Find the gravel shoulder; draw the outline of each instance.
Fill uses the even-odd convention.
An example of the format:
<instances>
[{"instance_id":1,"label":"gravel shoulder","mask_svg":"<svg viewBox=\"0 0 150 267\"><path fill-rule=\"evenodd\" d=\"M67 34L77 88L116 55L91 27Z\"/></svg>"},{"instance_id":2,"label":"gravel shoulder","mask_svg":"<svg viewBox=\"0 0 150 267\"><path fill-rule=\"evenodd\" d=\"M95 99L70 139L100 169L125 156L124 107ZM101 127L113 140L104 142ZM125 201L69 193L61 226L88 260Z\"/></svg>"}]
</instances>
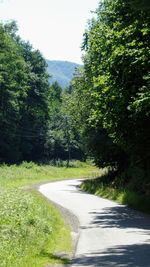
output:
<instances>
[{"instance_id":1,"label":"gravel shoulder","mask_svg":"<svg viewBox=\"0 0 150 267\"><path fill-rule=\"evenodd\" d=\"M72 242L73 249L72 253L71 253L67 255L66 256L71 259L74 257L77 246L78 241L79 237L79 228L80 226L78 218L69 210L58 204L50 200L49 200L56 208L60 213L63 218L65 223L71 228L71 232Z\"/></svg>"}]
</instances>

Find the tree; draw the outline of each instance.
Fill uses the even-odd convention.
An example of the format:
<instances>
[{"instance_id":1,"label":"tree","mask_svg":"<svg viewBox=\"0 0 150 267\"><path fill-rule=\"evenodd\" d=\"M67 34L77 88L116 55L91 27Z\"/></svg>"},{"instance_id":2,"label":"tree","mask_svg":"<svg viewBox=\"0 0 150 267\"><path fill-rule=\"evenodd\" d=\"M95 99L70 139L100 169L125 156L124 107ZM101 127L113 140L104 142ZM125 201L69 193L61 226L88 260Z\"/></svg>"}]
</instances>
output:
<instances>
[{"instance_id":1,"label":"tree","mask_svg":"<svg viewBox=\"0 0 150 267\"><path fill-rule=\"evenodd\" d=\"M86 155L93 158L97 166L102 167L110 166L114 169L118 168L118 165L121 170L126 163L125 154L117 145L113 143L111 139L108 135L107 130L103 126L100 120L95 123L93 120L93 111L99 112L99 110L96 111L95 101L89 89L90 81L88 81L89 76L86 77L83 68L78 72L76 72L76 75L72 81L72 90L71 101L69 110L74 122L76 128L80 134L80 138L84 144L83 150Z\"/></svg>"},{"instance_id":2,"label":"tree","mask_svg":"<svg viewBox=\"0 0 150 267\"><path fill-rule=\"evenodd\" d=\"M150 8L150 4L149 0L130 0L130 2L132 6L132 8L133 8L141 10L141 9L147 12L149 12Z\"/></svg>"},{"instance_id":3,"label":"tree","mask_svg":"<svg viewBox=\"0 0 150 267\"><path fill-rule=\"evenodd\" d=\"M74 125L69 109L70 109L70 102L71 96L66 89L66 92L61 90L62 89L56 81L55 83L51 85L50 90L49 113L49 123L48 127L46 147L47 147L47 157L55 161L59 160L59 159L63 160L67 160L67 166L69 166L69 163L70 159L82 159L83 157L83 152L81 148L81 144L78 132Z\"/></svg>"},{"instance_id":4,"label":"tree","mask_svg":"<svg viewBox=\"0 0 150 267\"><path fill-rule=\"evenodd\" d=\"M22 138L21 141L21 149L23 154L23 158L27 160L38 160L44 157L45 150L44 146L45 146L47 130L48 122L48 106L49 90L48 75L46 71L46 67L47 67L46 63L41 54L38 50L33 50L31 44L19 41L19 45L22 51L22 55L26 63L28 78L27 84L28 86L28 90L25 102L21 110L21 114L20 129Z\"/></svg>"},{"instance_id":5,"label":"tree","mask_svg":"<svg viewBox=\"0 0 150 267\"><path fill-rule=\"evenodd\" d=\"M84 61L84 73L83 78L76 81L75 89L80 106L84 108L83 118L86 118L83 128L86 129L88 140L91 141L90 145L96 153L96 143L101 143L98 149L99 153L94 154L96 162L100 157L104 162L106 158L109 165L109 157L104 157L103 144L109 144L107 148L114 152L110 154L115 160L117 151L118 169L122 163L121 158L127 159L128 165L133 169L137 167L143 171L145 177L147 177L150 170L150 154L149 156L150 146L149 138L150 130L150 116L149 112L150 108L149 67L150 54L149 50L150 44L149 34L150 28L150 17L148 11L133 8L129 1L113 0L104 0L96 11L97 17L91 20L85 33L83 48L85 50ZM79 99L78 95L83 95L84 99ZM102 137L105 143L100 142L100 141ZM92 131L92 139L90 137Z\"/></svg>"},{"instance_id":6,"label":"tree","mask_svg":"<svg viewBox=\"0 0 150 267\"><path fill-rule=\"evenodd\" d=\"M49 89L48 76L46 70L46 63L39 51L33 50L31 45L22 41L16 33L17 29L15 22L12 22L4 25L0 24L0 100L0 154L0 160L7 162L17 162L23 160L38 160L44 158L45 148L45 143L47 130L48 114L48 105Z\"/></svg>"},{"instance_id":7,"label":"tree","mask_svg":"<svg viewBox=\"0 0 150 267\"><path fill-rule=\"evenodd\" d=\"M16 162L21 156L20 147L20 134L18 130L18 127L20 119L20 110L28 89L26 84L27 76L25 66L25 62L21 55L20 50L12 37L8 32L8 27L4 26L0 23L0 83L0 152L1 150L0 159L1 161ZM13 32L13 26L12 29Z\"/></svg>"}]
</instances>

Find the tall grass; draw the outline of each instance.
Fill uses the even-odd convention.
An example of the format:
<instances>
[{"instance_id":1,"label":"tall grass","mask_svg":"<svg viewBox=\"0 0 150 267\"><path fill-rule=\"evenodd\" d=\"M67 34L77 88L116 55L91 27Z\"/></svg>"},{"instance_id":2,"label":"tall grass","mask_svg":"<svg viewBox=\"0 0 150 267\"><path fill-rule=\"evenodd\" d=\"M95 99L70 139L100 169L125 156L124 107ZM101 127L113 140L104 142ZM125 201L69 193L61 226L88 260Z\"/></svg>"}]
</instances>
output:
<instances>
[{"instance_id":1,"label":"tall grass","mask_svg":"<svg viewBox=\"0 0 150 267\"><path fill-rule=\"evenodd\" d=\"M65 228L64 224L59 215L52 206L48 206L50 205L36 193L23 192L19 190L4 190L0 196L0 213L1 217L0 224L0 266L13 267L37 266L41 266L42 261L52 261L50 256L53 252L54 254L56 238L60 237L60 228L62 233L61 234L66 235L65 241L69 239L69 229ZM69 243L66 243L64 249L69 249Z\"/></svg>"},{"instance_id":2,"label":"tall grass","mask_svg":"<svg viewBox=\"0 0 150 267\"><path fill-rule=\"evenodd\" d=\"M46 266L50 263L54 265L56 263L65 263L69 260L56 256L57 252L63 251L65 253L69 253L72 248L69 226L65 225L60 215L53 206L49 204L47 200L39 193L32 189L30 189L31 185L55 180L77 178L93 176L97 172L96 168L90 165L77 163L74 162L74 166L69 168L63 167L58 167L47 165L38 165L31 162L29 163L24 162L20 166L14 165L9 166L5 165L0 166L0 267L39 267Z\"/></svg>"},{"instance_id":3,"label":"tall grass","mask_svg":"<svg viewBox=\"0 0 150 267\"><path fill-rule=\"evenodd\" d=\"M64 165L63 167L47 165L38 165L32 162L26 163L28 162L23 162L20 166L14 165L9 165L11 166L5 165L6 164L0 166L0 186L3 187L7 188L13 187L11 188L17 187L15 188L41 183L41 182L52 181L67 179L78 178L86 178L95 176L99 174L99 170L97 169L93 166L86 163L74 162L71 165L71 167L67 168Z\"/></svg>"}]
</instances>

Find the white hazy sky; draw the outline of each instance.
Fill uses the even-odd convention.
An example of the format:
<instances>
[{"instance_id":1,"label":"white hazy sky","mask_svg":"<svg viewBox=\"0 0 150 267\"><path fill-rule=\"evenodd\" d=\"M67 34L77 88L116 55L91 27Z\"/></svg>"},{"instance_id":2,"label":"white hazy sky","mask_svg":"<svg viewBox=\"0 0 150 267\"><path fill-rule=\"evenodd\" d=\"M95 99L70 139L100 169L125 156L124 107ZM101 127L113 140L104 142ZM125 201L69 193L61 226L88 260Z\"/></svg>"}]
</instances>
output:
<instances>
[{"instance_id":1,"label":"white hazy sky","mask_svg":"<svg viewBox=\"0 0 150 267\"><path fill-rule=\"evenodd\" d=\"M19 34L24 40L28 41L32 44L35 49L39 49L42 53L45 58L52 60L66 60L74 62L81 63L81 55L82 53L80 48L82 43L83 38L83 34L87 24L88 19L92 17L91 11L95 11L98 6L99 0L0 0L0 21L4 22L8 20L16 20L18 25L19 30Z\"/></svg>"}]
</instances>

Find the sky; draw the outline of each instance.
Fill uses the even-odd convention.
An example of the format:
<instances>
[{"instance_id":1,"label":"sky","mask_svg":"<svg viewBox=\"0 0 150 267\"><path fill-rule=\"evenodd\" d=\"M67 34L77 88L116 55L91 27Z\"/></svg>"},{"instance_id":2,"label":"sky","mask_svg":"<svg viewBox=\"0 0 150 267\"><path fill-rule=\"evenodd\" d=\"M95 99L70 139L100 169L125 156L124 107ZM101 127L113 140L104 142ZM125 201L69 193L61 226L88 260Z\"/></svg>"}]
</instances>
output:
<instances>
[{"instance_id":1,"label":"sky","mask_svg":"<svg viewBox=\"0 0 150 267\"><path fill-rule=\"evenodd\" d=\"M11 20L15 20L17 23L19 31L18 32L22 39L31 43L35 49L39 49L44 57L50 60L64 60L79 63L81 63L81 56L82 54L81 47L83 39L83 34L87 26L87 21L95 15L90 11L95 11L99 4L99 0L0 0L0 21L5 22Z\"/></svg>"}]
</instances>

